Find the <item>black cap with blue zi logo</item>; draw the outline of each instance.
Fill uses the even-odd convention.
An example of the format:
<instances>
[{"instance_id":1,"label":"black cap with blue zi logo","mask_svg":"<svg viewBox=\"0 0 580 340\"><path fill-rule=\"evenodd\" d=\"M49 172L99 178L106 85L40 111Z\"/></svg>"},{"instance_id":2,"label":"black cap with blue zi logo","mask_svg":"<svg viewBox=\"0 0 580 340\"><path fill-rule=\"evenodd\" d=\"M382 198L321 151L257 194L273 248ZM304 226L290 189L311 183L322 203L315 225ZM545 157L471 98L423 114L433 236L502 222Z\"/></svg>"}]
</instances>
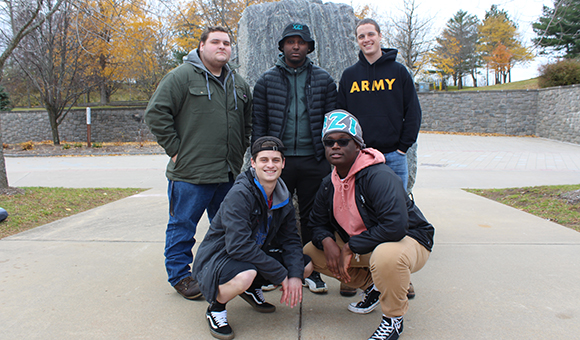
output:
<instances>
[{"instance_id":1,"label":"black cap with blue zi logo","mask_svg":"<svg viewBox=\"0 0 580 340\"><path fill-rule=\"evenodd\" d=\"M281 40L278 43L280 51L283 51L283 42L287 37L296 36L300 36L303 40L309 44L308 54L315 50L315 42L311 37L309 28L307 25L298 23L291 23L284 29Z\"/></svg>"}]
</instances>

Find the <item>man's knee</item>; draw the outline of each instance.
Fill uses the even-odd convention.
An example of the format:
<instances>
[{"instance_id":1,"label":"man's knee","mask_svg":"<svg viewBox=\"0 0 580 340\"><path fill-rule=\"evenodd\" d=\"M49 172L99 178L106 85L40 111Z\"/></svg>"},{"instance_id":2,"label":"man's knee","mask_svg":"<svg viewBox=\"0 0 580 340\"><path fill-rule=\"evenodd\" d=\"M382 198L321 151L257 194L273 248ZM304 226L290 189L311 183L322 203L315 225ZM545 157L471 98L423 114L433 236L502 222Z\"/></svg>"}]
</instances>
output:
<instances>
[{"instance_id":1,"label":"man's knee","mask_svg":"<svg viewBox=\"0 0 580 340\"><path fill-rule=\"evenodd\" d=\"M315 247L312 243L313 242L308 242L303 248L303 253L306 255L310 256L311 260L311 264L313 265L313 270L319 271L318 269L322 268L326 268L326 259L323 251Z\"/></svg>"},{"instance_id":2,"label":"man's knee","mask_svg":"<svg viewBox=\"0 0 580 340\"><path fill-rule=\"evenodd\" d=\"M225 284L232 286L236 291L242 292L248 289L252 284L257 274L257 270L250 269L239 273L233 278Z\"/></svg>"},{"instance_id":3,"label":"man's knee","mask_svg":"<svg viewBox=\"0 0 580 340\"><path fill-rule=\"evenodd\" d=\"M377 246L370 257L370 265L373 270L388 271L388 272L405 267L411 266L405 253L405 246L400 242L386 242Z\"/></svg>"}]
</instances>

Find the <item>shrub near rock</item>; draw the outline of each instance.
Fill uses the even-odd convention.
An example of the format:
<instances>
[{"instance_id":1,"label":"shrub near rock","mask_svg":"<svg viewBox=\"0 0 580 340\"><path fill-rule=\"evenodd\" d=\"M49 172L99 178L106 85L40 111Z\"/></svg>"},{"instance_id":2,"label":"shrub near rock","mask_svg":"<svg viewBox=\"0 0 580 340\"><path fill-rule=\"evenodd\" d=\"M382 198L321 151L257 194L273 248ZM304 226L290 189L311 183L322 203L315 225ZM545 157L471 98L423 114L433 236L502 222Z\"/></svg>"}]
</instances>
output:
<instances>
[{"instance_id":1,"label":"shrub near rock","mask_svg":"<svg viewBox=\"0 0 580 340\"><path fill-rule=\"evenodd\" d=\"M539 69L540 73L538 84L540 88L578 84L580 84L580 61L573 59L565 59L552 64L541 65Z\"/></svg>"}]
</instances>

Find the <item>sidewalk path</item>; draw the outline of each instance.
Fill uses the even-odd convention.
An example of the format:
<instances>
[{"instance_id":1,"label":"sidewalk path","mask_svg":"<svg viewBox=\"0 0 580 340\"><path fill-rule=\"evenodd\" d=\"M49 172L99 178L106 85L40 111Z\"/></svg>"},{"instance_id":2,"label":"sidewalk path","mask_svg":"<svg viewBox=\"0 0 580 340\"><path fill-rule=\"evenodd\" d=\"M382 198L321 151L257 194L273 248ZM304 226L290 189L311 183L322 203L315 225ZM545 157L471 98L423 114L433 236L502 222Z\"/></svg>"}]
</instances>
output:
<instances>
[{"instance_id":1,"label":"sidewalk path","mask_svg":"<svg viewBox=\"0 0 580 340\"><path fill-rule=\"evenodd\" d=\"M580 146L535 138L485 137L421 134L419 141L419 169L414 194L418 205L436 228L435 248L426 267L411 276L418 295L410 304L401 339L576 339L580 333L580 289L580 233L464 191L459 188L512 187L580 183ZM167 156L120 156L114 157L6 158L10 186L121 187L144 187L152 190L0 240L0 339L211 339L204 316L207 305L204 301L186 301L167 284L163 261L164 232L167 216L166 181L163 175ZM314 295L305 289L302 309L278 305L280 291L266 293L266 298L279 306L275 314L256 314L247 303L237 298L228 304L228 316L238 339L366 339L375 329L381 317L379 309L368 315L356 315L347 311L346 305L360 297L344 298L339 296L337 281L326 277L331 292L326 295ZM201 239L208 226L205 217L200 224L197 240Z\"/></svg>"}]
</instances>

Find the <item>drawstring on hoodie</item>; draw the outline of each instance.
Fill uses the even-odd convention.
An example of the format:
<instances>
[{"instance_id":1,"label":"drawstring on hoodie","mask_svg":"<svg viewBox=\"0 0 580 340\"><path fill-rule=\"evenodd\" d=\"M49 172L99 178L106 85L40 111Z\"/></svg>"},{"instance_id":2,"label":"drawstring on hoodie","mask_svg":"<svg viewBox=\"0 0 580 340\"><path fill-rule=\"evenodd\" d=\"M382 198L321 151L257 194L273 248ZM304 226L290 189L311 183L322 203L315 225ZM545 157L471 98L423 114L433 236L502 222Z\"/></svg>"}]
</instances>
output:
<instances>
[{"instance_id":1,"label":"drawstring on hoodie","mask_svg":"<svg viewBox=\"0 0 580 340\"><path fill-rule=\"evenodd\" d=\"M236 87L235 84L235 75L232 73L231 73L233 85L233 90L235 106L235 110L239 109L238 108ZM208 93L208 98L211 102L211 93L209 83L209 79L208 72L204 72L206 81L206 86ZM225 88L225 83L224 86Z\"/></svg>"},{"instance_id":2,"label":"drawstring on hoodie","mask_svg":"<svg viewBox=\"0 0 580 340\"><path fill-rule=\"evenodd\" d=\"M211 102L211 93L209 85L209 81L208 72L204 72L206 80L206 85L208 93L208 98Z\"/></svg>"},{"instance_id":3,"label":"drawstring on hoodie","mask_svg":"<svg viewBox=\"0 0 580 340\"><path fill-rule=\"evenodd\" d=\"M338 207L340 211L348 210L348 203L346 199L345 193L347 193L349 191L350 187L350 183L341 181L339 190L341 195L341 205ZM339 175L337 174L336 174L337 176Z\"/></svg>"},{"instance_id":4,"label":"drawstring on hoodie","mask_svg":"<svg viewBox=\"0 0 580 340\"><path fill-rule=\"evenodd\" d=\"M206 71L203 72L205 76L207 92L208 92L208 100L212 101L211 100L211 94L209 80L209 72L203 65L203 64L199 58L198 49L191 51L188 55L183 57L183 62L188 62L194 66L202 69ZM239 109L238 108L237 93L235 83L235 77L234 72L230 69L228 65L225 65L225 69L229 72L228 77L231 75L233 84L233 91L235 106L235 110ZM222 87L227 91L227 77ZM192 56L190 59L190 55Z\"/></svg>"}]
</instances>

